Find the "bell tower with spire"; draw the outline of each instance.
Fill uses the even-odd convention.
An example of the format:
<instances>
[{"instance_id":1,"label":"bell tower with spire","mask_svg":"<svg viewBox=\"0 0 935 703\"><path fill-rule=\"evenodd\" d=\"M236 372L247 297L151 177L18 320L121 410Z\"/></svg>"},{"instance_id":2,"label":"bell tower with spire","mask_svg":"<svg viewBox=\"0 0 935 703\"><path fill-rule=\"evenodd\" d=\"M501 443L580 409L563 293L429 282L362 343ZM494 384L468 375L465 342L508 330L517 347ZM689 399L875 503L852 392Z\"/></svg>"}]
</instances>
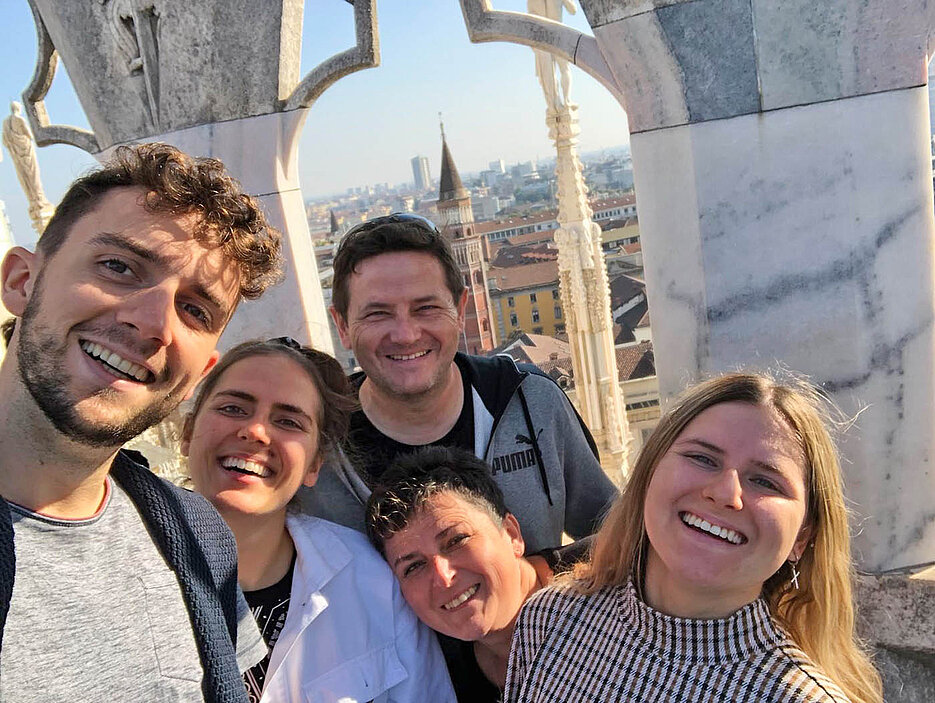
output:
<instances>
[{"instance_id":1,"label":"bell tower with spire","mask_svg":"<svg viewBox=\"0 0 935 703\"><path fill-rule=\"evenodd\" d=\"M491 316L492 307L487 286L487 270L481 237L476 234L469 191L464 187L447 144L442 120L439 112L442 141L442 154L438 205L439 228L451 244L468 292L464 329L461 345L461 350L471 354L481 354L494 348L496 343Z\"/></svg>"}]
</instances>

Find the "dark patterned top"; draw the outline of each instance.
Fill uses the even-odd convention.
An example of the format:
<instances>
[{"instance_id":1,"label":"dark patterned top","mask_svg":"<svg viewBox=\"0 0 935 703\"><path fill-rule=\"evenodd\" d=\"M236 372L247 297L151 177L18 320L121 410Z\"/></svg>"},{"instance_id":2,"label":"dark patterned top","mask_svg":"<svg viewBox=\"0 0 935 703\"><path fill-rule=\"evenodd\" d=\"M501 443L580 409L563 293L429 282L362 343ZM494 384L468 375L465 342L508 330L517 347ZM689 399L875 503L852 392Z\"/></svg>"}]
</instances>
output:
<instances>
[{"instance_id":1,"label":"dark patterned top","mask_svg":"<svg viewBox=\"0 0 935 703\"><path fill-rule=\"evenodd\" d=\"M286 575L276 583L268 587L254 591L245 591L244 595L268 648L267 654L264 659L242 674L250 703L256 703L260 701L268 668L273 650L285 623L289 607L291 590L296 558L295 552Z\"/></svg>"},{"instance_id":2,"label":"dark patterned top","mask_svg":"<svg viewBox=\"0 0 935 703\"><path fill-rule=\"evenodd\" d=\"M848 697L826 677L773 621L762 599L747 605L726 619L699 620L671 617L654 610L639 599L631 583L624 586L606 588L590 596L581 595L567 586L550 587L536 593L524 606L517 621L510 657L504 701L510 703L597 701L723 703L847 703Z\"/></svg>"}]
</instances>

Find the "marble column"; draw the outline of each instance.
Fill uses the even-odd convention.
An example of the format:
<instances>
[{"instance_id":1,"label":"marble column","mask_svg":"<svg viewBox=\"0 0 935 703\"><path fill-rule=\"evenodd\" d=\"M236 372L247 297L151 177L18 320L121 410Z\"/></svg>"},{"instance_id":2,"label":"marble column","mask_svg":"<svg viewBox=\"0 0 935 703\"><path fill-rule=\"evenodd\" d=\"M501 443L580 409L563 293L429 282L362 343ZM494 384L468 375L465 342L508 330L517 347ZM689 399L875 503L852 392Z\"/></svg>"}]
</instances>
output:
<instances>
[{"instance_id":1,"label":"marble column","mask_svg":"<svg viewBox=\"0 0 935 703\"><path fill-rule=\"evenodd\" d=\"M935 431L935 341L932 324L935 295L935 231L926 75L935 6L922 0L811 1L729 0L581 0L595 37L573 36L545 21L492 11L488 0L461 0L472 39L515 41L568 57L620 97L629 122L658 376L664 398L706 374L741 367L787 367L808 374L828 391L847 414L860 416L842 440L847 491L854 514L855 554L861 568L872 571L910 569L935 557Z\"/></svg>"},{"instance_id":2,"label":"marble column","mask_svg":"<svg viewBox=\"0 0 935 703\"><path fill-rule=\"evenodd\" d=\"M143 141L166 141L193 155L219 157L248 192L259 199L272 224L285 232L286 279L258 300L241 304L221 342L224 349L246 338L287 334L331 353L333 347L297 173L297 143L308 108L327 87L346 74L379 64L375 0L360 0L353 5L357 45L327 59L302 78L299 71L304 0L202 0L196 3L181 0L62 3L51 0L29 0L37 26L39 46L35 75L22 96L38 144L69 143L104 158L118 145ZM51 123L43 102L61 56L93 131Z\"/></svg>"},{"instance_id":3,"label":"marble column","mask_svg":"<svg viewBox=\"0 0 935 703\"><path fill-rule=\"evenodd\" d=\"M577 150L579 127L577 115L578 105L565 103L558 107L550 106L545 113L550 135L557 148L556 175L558 190L559 229L555 232L562 303L565 314L573 367L578 408L599 447L602 466L615 482L622 482L628 474L627 448L629 433L625 405L619 382L613 338L613 323L607 274L601 242L601 229L593 220Z\"/></svg>"}]
</instances>

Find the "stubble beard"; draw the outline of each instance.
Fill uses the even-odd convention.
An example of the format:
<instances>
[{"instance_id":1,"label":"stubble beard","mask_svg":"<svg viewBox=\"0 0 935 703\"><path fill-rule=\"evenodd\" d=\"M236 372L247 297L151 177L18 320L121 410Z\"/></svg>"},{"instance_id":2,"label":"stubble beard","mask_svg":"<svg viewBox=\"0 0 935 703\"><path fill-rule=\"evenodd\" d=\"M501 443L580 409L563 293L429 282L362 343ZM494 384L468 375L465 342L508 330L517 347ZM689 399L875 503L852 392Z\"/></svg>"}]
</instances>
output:
<instances>
[{"instance_id":1,"label":"stubble beard","mask_svg":"<svg viewBox=\"0 0 935 703\"><path fill-rule=\"evenodd\" d=\"M447 386L451 363L437 370L420 388L408 389L395 382L390 374L377 373L372 375L367 372L366 376L377 390L385 397L403 403L420 401L442 392Z\"/></svg>"},{"instance_id":2,"label":"stubble beard","mask_svg":"<svg viewBox=\"0 0 935 703\"><path fill-rule=\"evenodd\" d=\"M19 337L17 356L19 375L37 406L58 431L72 441L92 447L119 447L133 439L149 428L165 419L183 400L177 386L136 412L126 411L122 418L111 420L92 420L81 415L77 408L77 400L69 394L69 377L64 370L67 351L67 336L58 342L54 333L39 323L43 281L40 273L33 293L18 323ZM116 404L119 393L110 388L103 388L92 395L111 406Z\"/></svg>"}]
</instances>

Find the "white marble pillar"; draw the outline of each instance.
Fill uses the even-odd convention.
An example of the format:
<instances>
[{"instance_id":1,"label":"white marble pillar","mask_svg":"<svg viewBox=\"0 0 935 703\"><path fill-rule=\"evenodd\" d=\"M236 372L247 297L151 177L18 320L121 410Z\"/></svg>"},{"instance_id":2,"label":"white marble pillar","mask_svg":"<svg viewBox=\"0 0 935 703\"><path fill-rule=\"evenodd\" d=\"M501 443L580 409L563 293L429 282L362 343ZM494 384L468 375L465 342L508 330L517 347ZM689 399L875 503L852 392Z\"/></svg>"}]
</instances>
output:
<instances>
[{"instance_id":1,"label":"white marble pillar","mask_svg":"<svg viewBox=\"0 0 935 703\"><path fill-rule=\"evenodd\" d=\"M285 278L282 283L270 289L257 301L243 301L222 337L221 348L228 348L242 340L287 335L304 342L309 341L317 348L333 354L333 346L298 177L298 140L307 112L303 109L203 125L151 137L145 140L167 142L192 155L219 158L246 191L259 200L270 222L284 233ZM100 156L104 159L114 149L109 149Z\"/></svg>"},{"instance_id":2,"label":"white marble pillar","mask_svg":"<svg viewBox=\"0 0 935 703\"><path fill-rule=\"evenodd\" d=\"M567 59L534 49L536 71L546 102L546 123L555 146L559 228L555 233L558 255L559 281L575 380L576 403L584 421L593 434L599 450L602 466L615 482L622 483L628 474L628 420L618 378L608 280L601 242L601 229L593 220L577 149L579 133L578 108L570 99L571 73ZM532 13L560 23L564 9L574 13L575 7L571 0L529 0L527 6Z\"/></svg>"},{"instance_id":3,"label":"white marble pillar","mask_svg":"<svg viewBox=\"0 0 935 703\"><path fill-rule=\"evenodd\" d=\"M812 0L580 0L595 37L575 36L554 23L491 10L489 0L461 0L472 39L516 41L570 58L620 97L629 121L658 376L664 398L704 375L734 368L784 366L812 375L850 415L861 414L841 443L859 566L870 571L906 569L935 559L935 341L932 324L935 301L935 221L929 141L926 62L932 51L935 5L924 0L827 0L817 3Z\"/></svg>"},{"instance_id":4,"label":"white marble pillar","mask_svg":"<svg viewBox=\"0 0 935 703\"><path fill-rule=\"evenodd\" d=\"M806 373L823 386L848 414L861 416L842 441L847 492L853 506L856 557L861 567L876 572L930 562L935 554L935 472L935 338L932 325L935 295L935 231L926 80L927 29L934 25L925 2L789 2L702 0L639 12L601 1L586 9L602 52L626 95L658 372L664 397L704 374L736 368L785 366Z\"/></svg>"},{"instance_id":5,"label":"white marble pillar","mask_svg":"<svg viewBox=\"0 0 935 703\"><path fill-rule=\"evenodd\" d=\"M297 141L308 109L325 89L344 75L379 64L375 0L358 0L352 4L356 45L324 60L303 77L300 72L304 2L300 0L236 0L63 3L52 0L29 0L37 26L38 48L35 73L23 96L26 111L38 144L69 143L105 159L117 145L143 141L166 141L193 155L218 157L244 186L245 191L259 199L272 224L285 233L286 280L256 301L241 304L221 342L224 349L246 338L288 335L330 352L333 348L297 174ZM90 123L92 131L52 123L44 103L60 55Z\"/></svg>"},{"instance_id":6,"label":"white marble pillar","mask_svg":"<svg viewBox=\"0 0 935 703\"><path fill-rule=\"evenodd\" d=\"M560 226L554 235L557 246L560 288L571 352L578 409L598 444L602 466L615 481L622 482L628 473L627 450L629 435L624 401L618 380L607 274L601 243L601 229L593 220L577 150L579 129L576 104L565 103L559 108L549 107L546 112L546 121L557 151L556 170Z\"/></svg>"},{"instance_id":7,"label":"white marble pillar","mask_svg":"<svg viewBox=\"0 0 935 703\"><path fill-rule=\"evenodd\" d=\"M932 560L935 543L935 477L929 467L935 455L935 339L933 335L933 199L931 170L925 151L928 140L927 89L920 87L635 134L632 145L657 366L662 394L670 397L693 378L739 366L760 367L783 366L807 373L825 387L848 414L862 413L842 443L848 495L856 512L857 555L863 567L878 571ZM669 170L638 167L655 161L683 165Z\"/></svg>"}]
</instances>

